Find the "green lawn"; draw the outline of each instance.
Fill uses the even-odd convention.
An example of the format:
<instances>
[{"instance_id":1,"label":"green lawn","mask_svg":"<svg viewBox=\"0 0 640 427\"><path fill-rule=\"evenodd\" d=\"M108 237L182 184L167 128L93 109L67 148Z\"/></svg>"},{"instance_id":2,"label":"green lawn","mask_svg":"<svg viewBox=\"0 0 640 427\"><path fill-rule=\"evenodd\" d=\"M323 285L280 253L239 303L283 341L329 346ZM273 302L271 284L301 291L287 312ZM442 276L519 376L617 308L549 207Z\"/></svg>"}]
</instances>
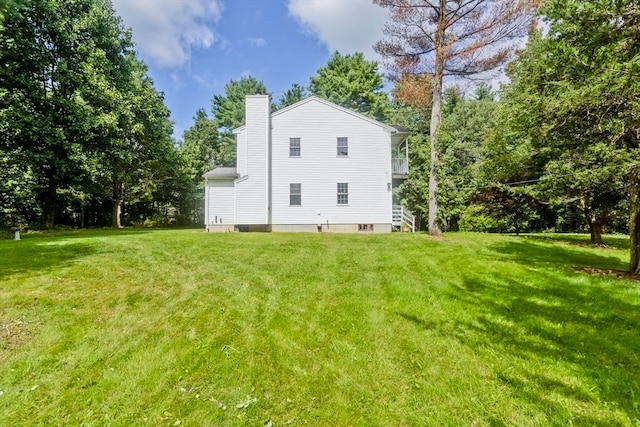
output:
<instances>
[{"instance_id":1,"label":"green lawn","mask_svg":"<svg viewBox=\"0 0 640 427\"><path fill-rule=\"evenodd\" d=\"M572 267L626 269L628 239L609 236L607 249L588 247L584 236L506 236L450 233L444 240L433 240L422 234L361 235L266 234L209 234L194 230L125 230L80 232L49 236L28 236L21 241L0 240L0 426L34 425L333 426L640 426L640 281L575 271Z\"/></svg>"}]
</instances>

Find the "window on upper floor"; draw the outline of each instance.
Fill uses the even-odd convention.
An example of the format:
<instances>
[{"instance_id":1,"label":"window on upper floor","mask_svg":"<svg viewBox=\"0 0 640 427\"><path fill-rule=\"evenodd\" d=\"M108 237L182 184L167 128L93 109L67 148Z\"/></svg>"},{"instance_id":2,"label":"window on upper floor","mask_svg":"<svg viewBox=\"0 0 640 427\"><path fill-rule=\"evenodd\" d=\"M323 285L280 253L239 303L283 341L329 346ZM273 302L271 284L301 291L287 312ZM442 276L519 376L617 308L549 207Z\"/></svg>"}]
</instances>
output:
<instances>
[{"instance_id":1,"label":"window on upper floor","mask_svg":"<svg viewBox=\"0 0 640 427\"><path fill-rule=\"evenodd\" d=\"M337 183L337 204L340 205L348 205L349 193L348 187L348 183Z\"/></svg>"},{"instance_id":2,"label":"window on upper floor","mask_svg":"<svg viewBox=\"0 0 640 427\"><path fill-rule=\"evenodd\" d=\"M290 206L301 206L301 184L299 183L290 183Z\"/></svg>"},{"instance_id":3,"label":"window on upper floor","mask_svg":"<svg viewBox=\"0 0 640 427\"><path fill-rule=\"evenodd\" d=\"M300 138L290 138L289 156L292 157L300 157L301 153L301 151Z\"/></svg>"},{"instance_id":4,"label":"window on upper floor","mask_svg":"<svg viewBox=\"0 0 640 427\"><path fill-rule=\"evenodd\" d=\"M338 137L337 140L337 156L340 157L347 157L348 155L348 138L346 137Z\"/></svg>"}]
</instances>

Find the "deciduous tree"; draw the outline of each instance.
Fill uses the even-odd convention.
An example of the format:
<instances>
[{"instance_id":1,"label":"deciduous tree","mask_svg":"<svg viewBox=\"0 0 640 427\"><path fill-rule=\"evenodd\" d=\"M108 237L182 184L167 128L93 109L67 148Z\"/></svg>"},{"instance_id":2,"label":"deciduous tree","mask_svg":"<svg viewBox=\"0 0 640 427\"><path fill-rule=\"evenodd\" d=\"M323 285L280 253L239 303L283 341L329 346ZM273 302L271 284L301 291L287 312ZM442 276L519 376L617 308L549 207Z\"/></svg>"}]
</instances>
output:
<instances>
[{"instance_id":1,"label":"deciduous tree","mask_svg":"<svg viewBox=\"0 0 640 427\"><path fill-rule=\"evenodd\" d=\"M372 0L377 4L390 10L390 21L383 28L387 38L377 43L374 49L385 57L394 59L396 72L400 73L429 74L433 79L433 92L430 125L431 162L429 176L429 234L440 235L441 230L437 220L437 190L438 136L442 113L443 80L446 75L465 77L479 74L495 68L510 58L515 47L508 41L522 35L528 24L538 0Z\"/></svg>"},{"instance_id":2,"label":"deciduous tree","mask_svg":"<svg viewBox=\"0 0 640 427\"><path fill-rule=\"evenodd\" d=\"M87 200L97 200L100 207L110 194L114 208L113 223L119 225L119 212L127 185L132 192L144 188L149 189L158 179L158 171L169 162L156 160L174 149L170 140L171 126L162 96L156 92L146 73L146 68L135 56L130 36L115 13L109 0L28 0L21 8L11 7L0 30L0 156L4 163L9 159L20 163L6 170L11 196L6 198L13 206L10 211L30 204L33 198L39 206L31 212L41 212L43 217L38 219L48 228L72 204L78 203L82 211ZM63 195L66 206L58 206L58 195ZM12 181L22 172L23 180Z\"/></svg>"},{"instance_id":3,"label":"deciduous tree","mask_svg":"<svg viewBox=\"0 0 640 427\"><path fill-rule=\"evenodd\" d=\"M0 69L0 133L6 150L10 152L20 148L21 159L27 163L39 184L38 198L42 203L45 226L52 227L55 218L57 189L61 186L68 185L82 173L84 156L83 147L88 143L87 125L92 119L92 108L84 97L88 76L92 71L87 58L92 54L86 44L102 38L101 28L94 26L95 21L87 19L96 3L91 0L50 1L34 0L5 16L4 25L0 32L0 61L3 65Z\"/></svg>"},{"instance_id":4,"label":"deciduous tree","mask_svg":"<svg viewBox=\"0 0 640 427\"><path fill-rule=\"evenodd\" d=\"M181 173L183 179L179 204L181 215L186 222L189 211L201 206L204 199L204 185L202 175L217 166L231 163L233 159L233 147L222 146L221 143L225 141L219 134L215 122L208 117L204 109L199 109L194 118L194 124L184 132L183 139L180 144L179 151L182 163ZM193 215L195 221L200 219Z\"/></svg>"},{"instance_id":5,"label":"deciduous tree","mask_svg":"<svg viewBox=\"0 0 640 427\"><path fill-rule=\"evenodd\" d=\"M600 227L624 197L620 192L626 188L630 214L629 229L631 237L630 272L640 274L640 207L638 166L640 162L640 120L637 113L640 107L640 85L637 79L640 45L636 36L640 30L640 12L633 2L620 1L606 2L596 1L548 0L541 11L550 23L548 37L534 33L526 49L510 69L512 81L503 96L508 119L504 128L513 137L527 142L537 157L544 160L541 184L553 197L576 201L589 224L593 241L599 243Z\"/></svg>"},{"instance_id":6,"label":"deciduous tree","mask_svg":"<svg viewBox=\"0 0 640 427\"><path fill-rule=\"evenodd\" d=\"M438 167L438 176L440 187L438 194L438 203L441 211L439 217L444 223L446 230L457 231L460 218L473 198L487 183L481 173L480 166L483 145L486 135L492 124L496 103L493 98L493 94L487 84L482 84L476 90L474 95L468 99L462 96L451 87L444 91L443 116L439 139L441 150L440 161Z\"/></svg>"}]
</instances>

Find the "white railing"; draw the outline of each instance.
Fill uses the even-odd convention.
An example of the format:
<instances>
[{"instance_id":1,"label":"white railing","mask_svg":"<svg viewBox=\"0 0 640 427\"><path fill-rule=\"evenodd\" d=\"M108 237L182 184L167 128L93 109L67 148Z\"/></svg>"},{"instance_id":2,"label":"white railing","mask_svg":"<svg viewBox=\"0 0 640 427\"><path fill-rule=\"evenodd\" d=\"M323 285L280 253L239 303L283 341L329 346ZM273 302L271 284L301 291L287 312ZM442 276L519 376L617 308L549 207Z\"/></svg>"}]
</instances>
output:
<instances>
[{"instance_id":1,"label":"white railing","mask_svg":"<svg viewBox=\"0 0 640 427\"><path fill-rule=\"evenodd\" d=\"M407 175L408 173L408 158L392 158L392 173L394 174Z\"/></svg>"},{"instance_id":2,"label":"white railing","mask_svg":"<svg viewBox=\"0 0 640 427\"><path fill-rule=\"evenodd\" d=\"M404 231L405 228L412 232L416 231L415 230L415 216L409 211L400 205L394 205L392 211L392 226L400 231Z\"/></svg>"}]
</instances>

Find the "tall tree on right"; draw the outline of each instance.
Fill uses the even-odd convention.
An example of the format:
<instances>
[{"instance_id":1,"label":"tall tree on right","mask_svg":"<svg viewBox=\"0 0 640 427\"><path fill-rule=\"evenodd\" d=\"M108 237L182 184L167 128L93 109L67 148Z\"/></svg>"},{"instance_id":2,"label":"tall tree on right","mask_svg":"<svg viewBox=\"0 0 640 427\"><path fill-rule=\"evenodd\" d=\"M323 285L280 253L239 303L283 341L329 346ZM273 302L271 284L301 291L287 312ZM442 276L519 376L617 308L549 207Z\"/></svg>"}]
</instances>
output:
<instances>
[{"instance_id":1,"label":"tall tree on right","mask_svg":"<svg viewBox=\"0 0 640 427\"><path fill-rule=\"evenodd\" d=\"M383 27L386 38L375 45L375 50L383 56L394 60L395 70L399 73L427 74L432 76L433 88L430 128L431 158L429 176L429 234L439 236L442 232L437 219L437 194L438 135L442 114L443 78L447 76L469 77L494 69L510 59L515 47L510 41L525 35L534 12L539 5L539 0L374 0L377 5L390 10L390 21Z\"/></svg>"},{"instance_id":2,"label":"tall tree on right","mask_svg":"<svg viewBox=\"0 0 640 427\"><path fill-rule=\"evenodd\" d=\"M534 32L527 47L510 67L511 82L502 95L501 101L504 119L498 121L506 137L503 145L515 146L525 142L538 159L544 157L541 186L550 195L577 200L589 225L593 243L599 243L600 228L610 214L626 196L629 204L630 273L640 274L640 116L640 82L638 78L640 59L640 10L635 2L619 0L613 1L585 0L546 0L541 12L550 24L547 36Z\"/></svg>"}]
</instances>

